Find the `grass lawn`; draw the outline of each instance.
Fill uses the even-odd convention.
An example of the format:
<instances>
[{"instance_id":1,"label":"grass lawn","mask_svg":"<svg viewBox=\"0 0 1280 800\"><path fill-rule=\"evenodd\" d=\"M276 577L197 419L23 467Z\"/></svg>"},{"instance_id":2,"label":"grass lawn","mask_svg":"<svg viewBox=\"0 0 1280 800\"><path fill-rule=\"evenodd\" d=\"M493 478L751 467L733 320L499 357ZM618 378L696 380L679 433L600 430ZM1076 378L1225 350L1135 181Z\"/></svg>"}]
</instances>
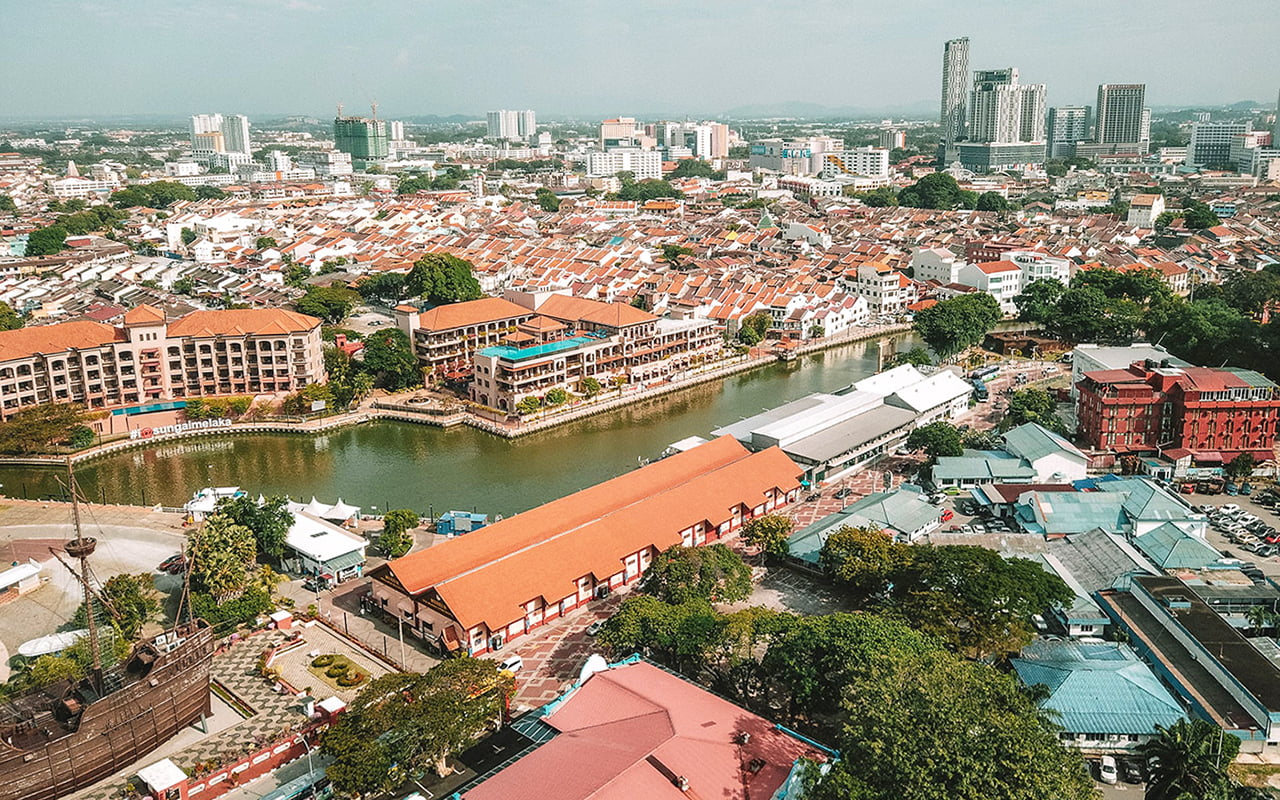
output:
<instances>
[{"instance_id":1,"label":"grass lawn","mask_svg":"<svg viewBox=\"0 0 1280 800\"><path fill-rule=\"evenodd\" d=\"M333 654L320 655L310 663L306 669L331 688L342 691L352 689L368 681L368 673L345 656ZM365 678L359 683L349 686L343 686L338 683L338 678L343 676L331 676L327 673L340 666L345 668L344 676L357 672ZM317 666L314 661L322 661L321 665Z\"/></svg>"}]
</instances>

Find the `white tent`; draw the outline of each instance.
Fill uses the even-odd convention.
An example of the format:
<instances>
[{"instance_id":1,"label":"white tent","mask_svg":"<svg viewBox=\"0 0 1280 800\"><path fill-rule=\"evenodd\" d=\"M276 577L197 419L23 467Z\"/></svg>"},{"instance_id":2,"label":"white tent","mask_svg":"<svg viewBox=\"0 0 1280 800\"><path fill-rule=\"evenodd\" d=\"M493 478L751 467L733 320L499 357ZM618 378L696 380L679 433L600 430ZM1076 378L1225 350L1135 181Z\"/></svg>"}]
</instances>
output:
<instances>
[{"instance_id":1,"label":"white tent","mask_svg":"<svg viewBox=\"0 0 1280 800\"><path fill-rule=\"evenodd\" d=\"M361 510L360 507L351 506L345 503L340 497L337 503L331 507L328 511L320 516L325 519L333 521L345 522L358 516Z\"/></svg>"}]
</instances>

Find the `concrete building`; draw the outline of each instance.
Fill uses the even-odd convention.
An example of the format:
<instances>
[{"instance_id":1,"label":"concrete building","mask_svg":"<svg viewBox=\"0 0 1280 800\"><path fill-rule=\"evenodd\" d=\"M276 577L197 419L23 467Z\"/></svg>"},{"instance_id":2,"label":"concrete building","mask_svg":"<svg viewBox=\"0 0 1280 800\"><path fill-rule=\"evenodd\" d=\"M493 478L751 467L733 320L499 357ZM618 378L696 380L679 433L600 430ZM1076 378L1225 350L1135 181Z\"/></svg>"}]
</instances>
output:
<instances>
[{"instance_id":1,"label":"concrete building","mask_svg":"<svg viewBox=\"0 0 1280 800\"><path fill-rule=\"evenodd\" d=\"M822 169L821 155L829 152L834 153L846 150L842 140L826 136L814 136L801 139L789 139L773 138L756 141L751 144L749 164L752 169L768 169L788 175L814 175Z\"/></svg>"},{"instance_id":2,"label":"concrete building","mask_svg":"<svg viewBox=\"0 0 1280 800\"><path fill-rule=\"evenodd\" d=\"M223 134L225 152L252 155L252 145L250 137L250 124L246 115L229 115L223 119L221 130Z\"/></svg>"},{"instance_id":3,"label":"concrete building","mask_svg":"<svg viewBox=\"0 0 1280 800\"><path fill-rule=\"evenodd\" d=\"M904 275L884 264L876 262L859 265L860 266L841 277L839 284L841 288L866 300L871 311L877 316L895 316L904 313L907 307L917 299L916 285Z\"/></svg>"},{"instance_id":4,"label":"concrete building","mask_svg":"<svg viewBox=\"0 0 1280 800\"><path fill-rule=\"evenodd\" d=\"M536 113L532 110L500 110L487 112L487 138L491 140L526 140L536 133Z\"/></svg>"},{"instance_id":5,"label":"concrete building","mask_svg":"<svg viewBox=\"0 0 1280 800\"><path fill-rule=\"evenodd\" d=\"M1229 368L1177 367L1168 362L1136 361L1126 368L1086 372L1078 386L1079 436L1092 447L1117 452L1165 452L1176 459L1184 449L1198 462L1223 463L1246 451L1260 461L1272 459L1280 417L1280 386L1252 370Z\"/></svg>"},{"instance_id":6,"label":"concrete building","mask_svg":"<svg viewBox=\"0 0 1280 800\"><path fill-rule=\"evenodd\" d=\"M479 534L458 537L394 560L371 571L374 608L404 623L404 632L448 652L478 654L500 649L516 638L639 578L657 554L675 545L697 546L729 536L747 521L790 504L800 497L800 469L775 447L754 454L727 436L670 456L597 485L489 525Z\"/></svg>"},{"instance_id":7,"label":"concrete building","mask_svg":"<svg viewBox=\"0 0 1280 800\"><path fill-rule=\"evenodd\" d=\"M1191 364L1175 357L1159 344L1137 343L1126 346L1106 346L1090 343L1085 343L1077 346L1072 352L1071 397L1073 401L1078 397L1078 385L1086 373L1091 371L1125 369L1135 362L1151 360L1177 367L1189 367Z\"/></svg>"},{"instance_id":8,"label":"concrete building","mask_svg":"<svg viewBox=\"0 0 1280 800\"><path fill-rule=\"evenodd\" d=\"M618 384L641 385L670 378L719 352L722 342L712 321L662 319L624 303L605 303L552 292L529 293L508 292L508 297L532 316L508 329L498 344L476 351L469 394L473 401L512 414L526 397L541 397L554 388L581 394L586 379L595 379L602 387Z\"/></svg>"},{"instance_id":9,"label":"concrete building","mask_svg":"<svg viewBox=\"0 0 1280 800\"><path fill-rule=\"evenodd\" d=\"M845 176L860 176L887 180L889 176L889 150L882 148L863 147L852 149L846 149L820 153L813 157L819 166L817 172L822 179L829 180Z\"/></svg>"},{"instance_id":10,"label":"concrete building","mask_svg":"<svg viewBox=\"0 0 1280 800\"><path fill-rule=\"evenodd\" d=\"M1186 163L1191 166L1226 167L1230 164L1231 149L1234 138L1251 132L1251 122L1195 122L1191 126Z\"/></svg>"},{"instance_id":11,"label":"concrete building","mask_svg":"<svg viewBox=\"0 0 1280 800\"><path fill-rule=\"evenodd\" d=\"M1146 148L1138 147L1141 142L1149 140L1149 135L1143 138L1143 125L1145 94L1145 84L1101 84L1098 88L1095 107L1096 121L1094 141L1100 144L1115 144L1132 145L1136 152L1145 152Z\"/></svg>"},{"instance_id":12,"label":"concrete building","mask_svg":"<svg viewBox=\"0 0 1280 800\"><path fill-rule=\"evenodd\" d=\"M942 146L946 151L957 141L967 136L966 104L969 98L969 37L948 40L944 45L942 68L942 92L940 117ZM952 160L948 155L944 155L944 163Z\"/></svg>"},{"instance_id":13,"label":"concrete building","mask_svg":"<svg viewBox=\"0 0 1280 800\"><path fill-rule=\"evenodd\" d=\"M344 117L340 114L334 120L334 129L335 149L351 155L354 164L362 169L366 163L385 160L389 154L389 150L386 121L374 118Z\"/></svg>"},{"instance_id":14,"label":"concrete building","mask_svg":"<svg viewBox=\"0 0 1280 800\"><path fill-rule=\"evenodd\" d=\"M973 142L1015 143L1026 142L1043 142L1045 138L1045 86L1041 84L1020 84L1016 67L975 71L968 109L968 139Z\"/></svg>"},{"instance_id":15,"label":"concrete building","mask_svg":"<svg viewBox=\"0 0 1280 800\"><path fill-rule=\"evenodd\" d=\"M999 302L1002 311L1007 314L1016 313L1017 309L1014 299L1023 291L1023 269L1019 264L1008 260L997 261L965 265L960 271L959 283L989 294Z\"/></svg>"},{"instance_id":16,"label":"concrete building","mask_svg":"<svg viewBox=\"0 0 1280 800\"><path fill-rule=\"evenodd\" d=\"M637 123L635 119L628 116L603 120L599 127L599 148L604 149L616 147L627 148L641 147L644 131Z\"/></svg>"},{"instance_id":17,"label":"concrete building","mask_svg":"<svg viewBox=\"0 0 1280 800\"><path fill-rule=\"evenodd\" d=\"M617 148L604 152L593 152L588 154L586 168L588 177L611 177L622 171L632 172L636 180L658 179L662 178L662 155L658 151L635 148Z\"/></svg>"},{"instance_id":18,"label":"concrete building","mask_svg":"<svg viewBox=\"0 0 1280 800\"><path fill-rule=\"evenodd\" d=\"M913 252L910 263L914 280L919 281L935 281L942 285L958 283L962 269L966 266L966 262L949 250L938 248L919 248Z\"/></svg>"},{"instance_id":19,"label":"concrete building","mask_svg":"<svg viewBox=\"0 0 1280 800\"><path fill-rule=\"evenodd\" d=\"M196 312L169 322L160 310L143 304L125 314L122 327L79 321L0 332L0 419L42 403L76 402L91 410L111 410L110 414L89 424L106 434L139 428L133 416L180 409L187 397L286 393L325 379L319 319L279 309L249 309Z\"/></svg>"},{"instance_id":20,"label":"concrete building","mask_svg":"<svg viewBox=\"0 0 1280 800\"><path fill-rule=\"evenodd\" d=\"M906 144L906 132L902 130L894 128L880 130L879 137L879 147L888 151L905 148Z\"/></svg>"},{"instance_id":21,"label":"concrete building","mask_svg":"<svg viewBox=\"0 0 1280 800\"><path fill-rule=\"evenodd\" d=\"M1076 142L1088 140L1089 126L1089 108L1085 106L1061 106L1050 108L1046 127L1047 155L1050 159L1070 158L1075 155Z\"/></svg>"},{"instance_id":22,"label":"concrete building","mask_svg":"<svg viewBox=\"0 0 1280 800\"><path fill-rule=\"evenodd\" d=\"M1141 228L1153 228L1155 221L1165 210L1164 196L1160 194L1140 194L1133 197L1130 204L1126 224Z\"/></svg>"}]
</instances>

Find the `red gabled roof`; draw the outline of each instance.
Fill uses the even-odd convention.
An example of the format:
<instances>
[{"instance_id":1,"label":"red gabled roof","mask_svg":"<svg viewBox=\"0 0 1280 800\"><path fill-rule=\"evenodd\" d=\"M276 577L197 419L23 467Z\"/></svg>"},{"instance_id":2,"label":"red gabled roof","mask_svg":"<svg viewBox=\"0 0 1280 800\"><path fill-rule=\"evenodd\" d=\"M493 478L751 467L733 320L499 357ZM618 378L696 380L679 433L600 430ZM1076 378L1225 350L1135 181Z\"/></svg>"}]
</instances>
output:
<instances>
[{"instance_id":1,"label":"red gabled roof","mask_svg":"<svg viewBox=\"0 0 1280 800\"><path fill-rule=\"evenodd\" d=\"M519 317L529 316L533 313L525 308L502 298L488 297L477 300L438 306L422 313L419 318L419 328L431 331L442 331Z\"/></svg>"},{"instance_id":2,"label":"red gabled roof","mask_svg":"<svg viewBox=\"0 0 1280 800\"><path fill-rule=\"evenodd\" d=\"M183 336L200 337L222 335L276 335L307 331L319 326L321 321L317 318L284 309L265 308L261 309L232 309L194 312L170 323L167 329L168 336L177 338Z\"/></svg>"},{"instance_id":3,"label":"red gabled roof","mask_svg":"<svg viewBox=\"0 0 1280 800\"><path fill-rule=\"evenodd\" d=\"M89 348L109 343L126 341L122 331L110 325L88 321L69 322L0 332L0 361L23 358L39 353L48 354L74 349Z\"/></svg>"},{"instance_id":4,"label":"red gabled roof","mask_svg":"<svg viewBox=\"0 0 1280 800\"><path fill-rule=\"evenodd\" d=\"M826 760L823 751L782 732L772 723L644 661L596 673L543 720L561 733L556 737L466 793L465 800L642 800L712 800L751 800L771 797L783 784L798 758ZM687 782L687 791L676 786L681 777Z\"/></svg>"},{"instance_id":5,"label":"red gabled roof","mask_svg":"<svg viewBox=\"0 0 1280 800\"><path fill-rule=\"evenodd\" d=\"M1001 272L1020 271L1020 267L1013 262L1005 260L1000 261L981 263L976 265L979 270L986 274L992 274Z\"/></svg>"}]
</instances>

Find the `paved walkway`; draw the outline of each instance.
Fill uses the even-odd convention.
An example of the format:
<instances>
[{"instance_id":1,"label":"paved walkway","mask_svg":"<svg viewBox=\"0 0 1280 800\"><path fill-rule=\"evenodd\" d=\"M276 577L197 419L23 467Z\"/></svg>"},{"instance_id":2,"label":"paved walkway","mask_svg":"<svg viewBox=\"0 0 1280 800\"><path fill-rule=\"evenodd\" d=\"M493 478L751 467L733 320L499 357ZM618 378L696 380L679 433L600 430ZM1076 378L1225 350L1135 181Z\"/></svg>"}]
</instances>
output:
<instances>
[{"instance_id":1,"label":"paved walkway","mask_svg":"<svg viewBox=\"0 0 1280 800\"><path fill-rule=\"evenodd\" d=\"M162 747L97 784L70 795L71 800L113 800L120 797L124 786L141 768L167 757L190 774L199 762L236 758L308 722L296 697L278 692L257 674L257 661L263 650L284 641L285 633L272 631L238 641L226 652L213 658L211 677L239 701L253 710L253 714L230 726L176 749ZM192 729L186 729L170 742L187 737Z\"/></svg>"},{"instance_id":2,"label":"paved walkway","mask_svg":"<svg viewBox=\"0 0 1280 800\"><path fill-rule=\"evenodd\" d=\"M87 535L93 535L92 530L99 525L150 529L177 532L182 530L182 514L158 511L153 507L143 507L128 505L102 504L91 502L80 504L82 523ZM72 509L70 503L34 500L26 500L10 497L0 497L0 528L15 526L69 525L72 521Z\"/></svg>"},{"instance_id":3,"label":"paved walkway","mask_svg":"<svg viewBox=\"0 0 1280 800\"><path fill-rule=\"evenodd\" d=\"M336 696L349 704L370 680L380 677L392 671L390 665L371 657L353 644L343 639L322 625L312 625L298 628L302 635L303 645L292 649L274 659L271 666L279 670L282 679L299 691L311 690L312 696L321 699L330 696ZM309 668L314 656L322 654L336 654L346 656L368 678L364 683L353 687L343 687L331 685Z\"/></svg>"}]
</instances>

